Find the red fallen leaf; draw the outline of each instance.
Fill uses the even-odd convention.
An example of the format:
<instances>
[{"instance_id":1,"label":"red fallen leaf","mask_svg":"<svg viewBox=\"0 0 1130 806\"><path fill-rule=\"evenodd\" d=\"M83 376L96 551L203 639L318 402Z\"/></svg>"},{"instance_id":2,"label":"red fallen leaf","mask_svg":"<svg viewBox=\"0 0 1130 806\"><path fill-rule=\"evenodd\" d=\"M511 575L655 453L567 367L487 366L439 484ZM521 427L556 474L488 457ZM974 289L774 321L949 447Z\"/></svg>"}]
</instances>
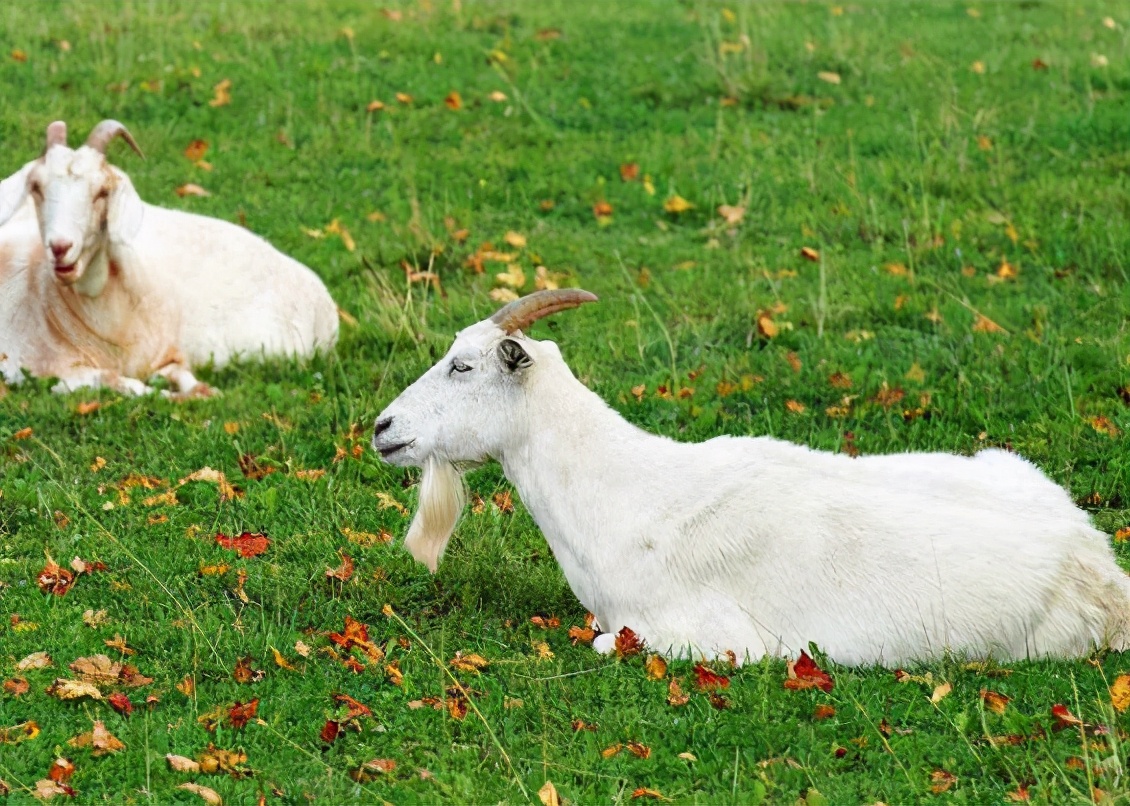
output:
<instances>
[{"instance_id":1,"label":"red fallen leaf","mask_svg":"<svg viewBox=\"0 0 1130 806\"><path fill-rule=\"evenodd\" d=\"M643 643L636 634L630 628L625 626L617 633L614 646L616 655L621 659L638 654L642 651Z\"/></svg>"},{"instance_id":2,"label":"red fallen leaf","mask_svg":"<svg viewBox=\"0 0 1130 806\"><path fill-rule=\"evenodd\" d=\"M119 682L128 687L139 687L148 685L153 682L153 678L142 675L138 669L130 664L123 664L119 676Z\"/></svg>"},{"instance_id":3,"label":"red fallen leaf","mask_svg":"<svg viewBox=\"0 0 1130 806\"><path fill-rule=\"evenodd\" d=\"M325 572L327 579L335 579L343 583L348 582L352 577L354 573L354 561L346 554L339 549L339 556L341 559L341 564L335 569L327 568Z\"/></svg>"},{"instance_id":4,"label":"red fallen leaf","mask_svg":"<svg viewBox=\"0 0 1130 806\"><path fill-rule=\"evenodd\" d=\"M348 695L342 694L336 694L332 699L347 706L349 710L344 719L349 720L362 716L372 716L371 709Z\"/></svg>"},{"instance_id":5,"label":"red fallen leaf","mask_svg":"<svg viewBox=\"0 0 1130 806\"><path fill-rule=\"evenodd\" d=\"M4 682L4 690L13 697L19 697L29 691L29 682L24 678L14 678Z\"/></svg>"},{"instance_id":6,"label":"red fallen leaf","mask_svg":"<svg viewBox=\"0 0 1130 806\"><path fill-rule=\"evenodd\" d=\"M244 704L237 700L230 708L228 712L228 721L232 727L238 729L244 727L250 720L256 716L259 702L259 698L256 698Z\"/></svg>"},{"instance_id":7,"label":"red fallen leaf","mask_svg":"<svg viewBox=\"0 0 1130 806\"><path fill-rule=\"evenodd\" d=\"M327 744L332 744L338 737L342 729L339 722L332 720L327 720L320 733L320 737L321 741Z\"/></svg>"},{"instance_id":8,"label":"red fallen leaf","mask_svg":"<svg viewBox=\"0 0 1130 806\"><path fill-rule=\"evenodd\" d=\"M49 770L48 775L49 779L59 784L66 784L72 776L75 770L74 764L68 759L59 756L54 762Z\"/></svg>"},{"instance_id":9,"label":"red fallen leaf","mask_svg":"<svg viewBox=\"0 0 1130 806\"><path fill-rule=\"evenodd\" d=\"M347 650L355 646L369 646L368 626L347 615L345 619L345 625L343 631L339 633L332 633L328 635L329 640Z\"/></svg>"},{"instance_id":10,"label":"red fallen leaf","mask_svg":"<svg viewBox=\"0 0 1130 806\"><path fill-rule=\"evenodd\" d=\"M834 688L834 683L831 677L817 666L815 662L802 650L800 656L795 662L790 661L788 665L788 678L784 682L784 688L792 690L803 690L813 688L819 688L828 693Z\"/></svg>"},{"instance_id":11,"label":"red fallen leaf","mask_svg":"<svg viewBox=\"0 0 1130 806\"><path fill-rule=\"evenodd\" d=\"M245 656L238 661L233 671L233 677L237 683L246 684L258 682L264 678L265 674L262 670L257 670L253 668L254 659L250 656Z\"/></svg>"},{"instance_id":12,"label":"red fallen leaf","mask_svg":"<svg viewBox=\"0 0 1130 806\"><path fill-rule=\"evenodd\" d=\"M132 703L127 695L119 692L116 692L109 695L107 700L113 709L123 716L128 718L133 710Z\"/></svg>"},{"instance_id":13,"label":"red fallen leaf","mask_svg":"<svg viewBox=\"0 0 1130 806\"><path fill-rule=\"evenodd\" d=\"M701 664L697 664L694 668L696 679L696 685L700 691L727 689L730 685L730 678L718 674Z\"/></svg>"},{"instance_id":14,"label":"red fallen leaf","mask_svg":"<svg viewBox=\"0 0 1130 806\"><path fill-rule=\"evenodd\" d=\"M270 539L263 534L246 532L246 531L235 537L230 537L220 533L216 534L215 539L220 546L237 551L243 558L253 558L266 552L270 545Z\"/></svg>"},{"instance_id":15,"label":"red fallen leaf","mask_svg":"<svg viewBox=\"0 0 1130 806\"><path fill-rule=\"evenodd\" d=\"M49 555L45 566L36 579L41 593L62 596L69 591L74 579L74 574L69 570L60 567Z\"/></svg>"},{"instance_id":16,"label":"red fallen leaf","mask_svg":"<svg viewBox=\"0 0 1130 806\"><path fill-rule=\"evenodd\" d=\"M1087 725L1080 719L1071 713L1069 709L1064 705L1060 704L1052 705L1051 713L1056 722L1053 726L1053 730L1060 731L1068 728L1083 727Z\"/></svg>"}]
</instances>

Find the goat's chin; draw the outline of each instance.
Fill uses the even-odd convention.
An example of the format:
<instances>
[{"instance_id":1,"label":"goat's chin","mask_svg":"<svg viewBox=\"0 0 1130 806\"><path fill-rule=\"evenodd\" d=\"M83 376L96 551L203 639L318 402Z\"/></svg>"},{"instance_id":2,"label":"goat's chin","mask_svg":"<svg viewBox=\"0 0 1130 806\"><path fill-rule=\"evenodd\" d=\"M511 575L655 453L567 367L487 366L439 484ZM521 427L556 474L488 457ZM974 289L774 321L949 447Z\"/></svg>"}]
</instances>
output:
<instances>
[{"instance_id":1,"label":"goat's chin","mask_svg":"<svg viewBox=\"0 0 1130 806\"><path fill-rule=\"evenodd\" d=\"M424 564L434 573L462 512L466 497L462 474L450 462L433 458L424 461L417 510L405 538L405 546L415 559Z\"/></svg>"}]
</instances>

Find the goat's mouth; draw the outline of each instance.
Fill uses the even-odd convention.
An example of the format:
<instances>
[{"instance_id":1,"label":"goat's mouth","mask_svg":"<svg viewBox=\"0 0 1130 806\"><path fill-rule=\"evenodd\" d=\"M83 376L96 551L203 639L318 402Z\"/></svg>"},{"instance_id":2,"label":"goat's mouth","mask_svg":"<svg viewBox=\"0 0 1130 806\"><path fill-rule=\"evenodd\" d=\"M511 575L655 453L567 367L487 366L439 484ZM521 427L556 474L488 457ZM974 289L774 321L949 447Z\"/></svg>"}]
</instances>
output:
<instances>
[{"instance_id":1,"label":"goat's mouth","mask_svg":"<svg viewBox=\"0 0 1130 806\"><path fill-rule=\"evenodd\" d=\"M416 440L409 440L404 442L400 442L389 445L381 445L374 439L372 445L375 450L379 453L382 459L388 459L395 454L413 444Z\"/></svg>"},{"instance_id":2,"label":"goat's mouth","mask_svg":"<svg viewBox=\"0 0 1130 806\"><path fill-rule=\"evenodd\" d=\"M61 279L71 279L77 272L77 261L67 264L54 263L54 271L57 277Z\"/></svg>"}]
</instances>

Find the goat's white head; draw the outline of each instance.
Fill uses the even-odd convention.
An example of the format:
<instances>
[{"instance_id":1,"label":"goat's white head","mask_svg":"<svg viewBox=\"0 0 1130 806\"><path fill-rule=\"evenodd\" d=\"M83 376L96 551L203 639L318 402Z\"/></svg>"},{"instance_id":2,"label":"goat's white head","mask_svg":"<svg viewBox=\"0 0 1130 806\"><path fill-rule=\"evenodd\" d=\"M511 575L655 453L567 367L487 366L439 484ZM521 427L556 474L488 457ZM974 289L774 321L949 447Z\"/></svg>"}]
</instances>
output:
<instances>
[{"instance_id":1,"label":"goat's white head","mask_svg":"<svg viewBox=\"0 0 1130 806\"><path fill-rule=\"evenodd\" d=\"M47 126L45 153L38 159L28 163L15 174L0 183L0 226L15 213L29 195L33 201L46 254L50 257L56 277L61 283L72 284L79 280L92 260L110 241L123 242L131 238L140 226L143 206L127 175L107 162L105 150L114 137L121 137L140 155L141 151L124 125L114 120L104 120L94 128L84 145L74 150L66 145L66 124L59 120Z\"/></svg>"},{"instance_id":2,"label":"goat's white head","mask_svg":"<svg viewBox=\"0 0 1130 806\"><path fill-rule=\"evenodd\" d=\"M445 356L403 392L378 416L371 445L388 464L423 467L419 505L404 545L434 572L463 506L464 497L459 464L471 464L498 457L516 430L524 430L527 424L519 421L527 408L520 402L540 372L553 372L565 367L555 343L530 339L520 331L544 316L598 299L593 293L574 289L540 291L510 303L488 319L462 330Z\"/></svg>"}]
</instances>

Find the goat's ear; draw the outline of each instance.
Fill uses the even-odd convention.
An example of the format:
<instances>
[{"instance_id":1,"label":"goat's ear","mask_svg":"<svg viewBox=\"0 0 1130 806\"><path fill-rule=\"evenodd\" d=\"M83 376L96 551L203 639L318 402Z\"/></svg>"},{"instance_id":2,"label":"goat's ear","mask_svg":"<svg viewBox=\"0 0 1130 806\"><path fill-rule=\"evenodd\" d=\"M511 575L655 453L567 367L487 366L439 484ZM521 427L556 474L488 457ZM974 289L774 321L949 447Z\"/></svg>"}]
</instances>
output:
<instances>
[{"instance_id":1,"label":"goat's ear","mask_svg":"<svg viewBox=\"0 0 1130 806\"><path fill-rule=\"evenodd\" d=\"M28 163L14 174L0 182L0 225L4 224L13 216L23 203L27 194L27 177L34 163Z\"/></svg>"},{"instance_id":2,"label":"goat's ear","mask_svg":"<svg viewBox=\"0 0 1130 806\"><path fill-rule=\"evenodd\" d=\"M515 372L532 366L533 361L526 351L517 341L508 338L502 340L497 348L499 357L504 367L510 372Z\"/></svg>"},{"instance_id":3,"label":"goat's ear","mask_svg":"<svg viewBox=\"0 0 1130 806\"><path fill-rule=\"evenodd\" d=\"M122 243L132 240L140 229L144 215L144 205L128 177L124 173L115 172L116 183L110 196L107 219L108 233L112 242Z\"/></svg>"}]
</instances>

